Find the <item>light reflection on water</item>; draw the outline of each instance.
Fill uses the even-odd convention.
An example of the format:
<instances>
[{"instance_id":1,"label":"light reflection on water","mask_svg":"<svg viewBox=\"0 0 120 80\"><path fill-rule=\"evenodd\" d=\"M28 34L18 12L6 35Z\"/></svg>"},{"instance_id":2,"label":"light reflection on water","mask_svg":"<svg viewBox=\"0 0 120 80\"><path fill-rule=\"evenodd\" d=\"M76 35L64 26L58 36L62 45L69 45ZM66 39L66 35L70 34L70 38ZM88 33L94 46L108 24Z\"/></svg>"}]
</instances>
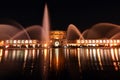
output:
<instances>
[{"instance_id":1,"label":"light reflection on water","mask_svg":"<svg viewBox=\"0 0 120 80\"><path fill-rule=\"evenodd\" d=\"M68 79L72 80L76 79L80 80L84 79L84 75L87 76L85 72L88 71L114 71L119 72L120 70L120 48L114 47L116 48L105 48L99 47L95 48L93 47L91 48L60 48L38 49L0 49L0 75L1 79L7 79L11 78L15 79L19 78L21 80L25 79L28 80L35 80L33 79L40 80L56 80L60 79L61 80ZM15 76L17 77L14 78L14 75ZM13 77L11 77L12 75Z\"/></svg>"}]
</instances>

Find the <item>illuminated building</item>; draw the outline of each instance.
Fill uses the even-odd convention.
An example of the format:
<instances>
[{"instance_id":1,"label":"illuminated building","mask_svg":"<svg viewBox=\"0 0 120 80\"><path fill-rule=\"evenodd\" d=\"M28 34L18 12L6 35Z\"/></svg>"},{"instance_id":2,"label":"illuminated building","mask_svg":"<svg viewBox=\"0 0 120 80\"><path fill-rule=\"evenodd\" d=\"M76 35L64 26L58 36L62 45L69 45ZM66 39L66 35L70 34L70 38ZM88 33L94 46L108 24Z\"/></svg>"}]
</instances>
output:
<instances>
[{"instance_id":1,"label":"illuminated building","mask_svg":"<svg viewBox=\"0 0 120 80\"><path fill-rule=\"evenodd\" d=\"M50 39L66 39L66 32L64 31L50 31Z\"/></svg>"},{"instance_id":2,"label":"illuminated building","mask_svg":"<svg viewBox=\"0 0 120 80\"><path fill-rule=\"evenodd\" d=\"M69 47L98 47L96 46L101 47L108 47L109 46L110 47L115 46L113 47L118 46L120 46L120 39L112 39L114 40L110 39L88 39L82 40L78 39L78 40L73 41L75 42L71 41L73 42L70 41L70 43L68 40L67 45Z\"/></svg>"},{"instance_id":3,"label":"illuminated building","mask_svg":"<svg viewBox=\"0 0 120 80\"><path fill-rule=\"evenodd\" d=\"M66 43L66 32L64 31L50 31L50 37L51 43L49 44L53 47L60 47L65 45Z\"/></svg>"},{"instance_id":4,"label":"illuminated building","mask_svg":"<svg viewBox=\"0 0 120 80\"><path fill-rule=\"evenodd\" d=\"M48 42L37 40L1 40L0 43L0 48L39 48L43 47L41 48L57 47L111 47L120 46L120 39L81 39L83 40L79 39L75 40L70 41L72 40L68 40L66 39L67 35L66 37L66 32L64 31L50 31L50 37L49 35L50 41Z\"/></svg>"}]
</instances>

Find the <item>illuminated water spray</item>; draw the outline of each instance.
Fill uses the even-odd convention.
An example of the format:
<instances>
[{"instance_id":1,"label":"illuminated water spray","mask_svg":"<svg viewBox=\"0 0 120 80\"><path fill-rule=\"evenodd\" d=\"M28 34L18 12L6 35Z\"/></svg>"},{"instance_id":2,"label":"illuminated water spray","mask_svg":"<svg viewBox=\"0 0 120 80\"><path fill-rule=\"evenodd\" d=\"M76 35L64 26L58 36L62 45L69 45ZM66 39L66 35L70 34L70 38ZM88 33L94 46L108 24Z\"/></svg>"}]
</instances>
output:
<instances>
[{"instance_id":1,"label":"illuminated water spray","mask_svg":"<svg viewBox=\"0 0 120 80\"><path fill-rule=\"evenodd\" d=\"M61 34L55 33L51 35L50 32L50 24L48 10L47 6L45 3L43 18L42 26L39 25L35 25L29 26L26 28L25 28L19 24L15 23L17 22L11 22L17 25L5 24L7 23L1 24L0 25L0 40L1 40L0 44L1 46L5 44L7 44L7 46L11 44L15 44L26 45L33 44L34 46L37 45L39 47L46 47L55 46L54 44L54 40L52 41L52 37L50 41L50 36L54 35L54 37L53 39L57 39L55 37L57 36L61 37ZM93 25L91 28L87 29L82 32L74 25L72 24L69 25L67 29L66 34L63 35L67 38L59 38L61 45L62 47L65 44L67 44L67 46L85 46L118 46L120 45L120 25L118 25L110 23L100 23Z\"/></svg>"},{"instance_id":2,"label":"illuminated water spray","mask_svg":"<svg viewBox=\"0 0 120 80\"><path fill-rule=\"evenodd\" d=\"M45 5L44 11L43 22L42 26L43 26L42 36L42 40L48 42L49 40L49 35L50 27L49 18L47 5Z\"/></svg>"}]
</instances>

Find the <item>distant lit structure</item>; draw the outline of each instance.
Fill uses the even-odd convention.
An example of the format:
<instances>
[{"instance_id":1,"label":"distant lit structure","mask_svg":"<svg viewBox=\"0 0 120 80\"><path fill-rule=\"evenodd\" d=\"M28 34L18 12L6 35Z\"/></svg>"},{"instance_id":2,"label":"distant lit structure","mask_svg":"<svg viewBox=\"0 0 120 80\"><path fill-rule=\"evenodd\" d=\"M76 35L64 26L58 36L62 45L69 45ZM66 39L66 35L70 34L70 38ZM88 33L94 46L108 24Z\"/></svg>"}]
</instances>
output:
<instances>
[{"instance_id":1,"label":"distant lit structure","mask_svg":"<svg viewBox=\"0 0 120 80\"><path fill-rule=\"evenodd\" d=\"M115 46L113 47L118 46L120 46L120 39L112 39L114 40L110 39L89 39L81 40L80 39L73 41L69 41L67 42L67 46L72 47L98 47L96 46L101 47L110 47Z\"/></svg>"},{"instance_id":2,"label":"distant lit structure","mask_svg":"<svg viewBox=\"0 0 120 80\"><path fill-rule=\"evenodd\" d=\"M67 35L66 37L66 32L64 31L50 31L50 35L49 38L50 36L50 41L48 42L36 40L1 40L0 43L0 48L42 48L57 47L115 47L120 46L120 39L86 39L82 40L80 39L74 40L70 41L72 40L68 40L66 39Z\"/></svg>"},{"instance_id":3,"label":"distant lit structure","mask_svg":"<svg viewBox=\"0 0 120 80\"><path fill-rule=\"evenodd\" d=\"M30 47L34 48L40 45L38 43L40 42L37 40L5 40L4 43L3 47L4 45L6 49L8 47L15 48L13 47L20 48L30 48Z\"/></svg>"},{"instance_id":4,"label":"distant lit structure","mask_svg":"<svg viewBox=\"0 0 120 80\"><path fill-rule=\"evenodd\" d=\"M3 48L3 47L6 48L38 48L45 47L43 48L52 47L60 47L66 45L66 32L64 31L50 31L50 42L46 42L37 40L1 40L0 43L0 47Z\"/></svg>"},{"instance_id":5,"label":"distant lit structure","mask_svg":"<svg viewBox=\"0 0 120 80\"><path fill-rule=\"evenodd\" d=\"M66 32L64 31L58 31L54 30L56 31L50 31L50 39L66 39Z\"/></svg>"},{"instance_id":6,"label":"distant lit structure","mask_svg":"<svg viewBox=\"0 0 120 80\"><path fill-rule=\"evenodd\" d=\"M53 47L60 47L65 45L66 43L66 32L64 31L50 31L50 37L51 43L49 44Z\"/></svg>"}]
</instances>

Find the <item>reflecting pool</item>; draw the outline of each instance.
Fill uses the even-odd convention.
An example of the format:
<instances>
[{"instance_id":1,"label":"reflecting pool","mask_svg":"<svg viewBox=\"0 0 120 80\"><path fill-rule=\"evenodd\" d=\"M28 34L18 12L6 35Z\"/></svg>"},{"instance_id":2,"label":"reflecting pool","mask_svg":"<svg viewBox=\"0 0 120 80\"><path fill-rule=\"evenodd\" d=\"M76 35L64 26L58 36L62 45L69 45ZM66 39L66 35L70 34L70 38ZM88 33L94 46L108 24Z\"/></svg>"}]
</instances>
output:
<instances>
[{"instance_id":1,"label":"reflecting pool","mask_svg":"<svg viewBox=\"0 0 120 80\"><path fill-rule=\"evenodd\" d=\"M120 71L120 48L118 47L86 47L84 48L48 48L30 49L24 48L26 49L0 49L0 80L92 80L116 80L120 79L120 75L119 77Z\"/></svg>"}]
</instances>

